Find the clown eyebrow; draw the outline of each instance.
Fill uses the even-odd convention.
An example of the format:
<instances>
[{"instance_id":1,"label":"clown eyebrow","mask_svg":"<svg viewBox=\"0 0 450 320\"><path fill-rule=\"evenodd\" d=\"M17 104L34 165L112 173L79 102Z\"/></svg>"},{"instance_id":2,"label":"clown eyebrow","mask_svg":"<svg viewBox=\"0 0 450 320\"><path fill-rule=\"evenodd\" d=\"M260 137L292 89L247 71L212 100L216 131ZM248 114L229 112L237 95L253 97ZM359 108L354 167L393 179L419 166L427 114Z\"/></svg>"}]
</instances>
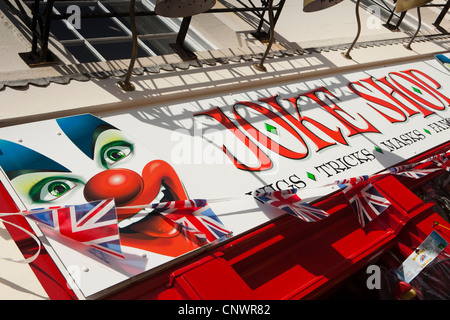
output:
<instances>
[{"instance_id":1,"label":"clown eyebrow","mask_svg":"<svg viewBox=\"0 0 450 320\"><path fill-rule=\"evenodd\" d=\"M10 180L24 174L38 172L72 172L52 159L51 159L34 150L11 141L0 139L0 164Z\"/></svg>"},{"instance_id":2,"label":"clown eyebrow","mask_svg":"<svg viewBox=\"0 0 450 320\"><path fill-rule=\"evenodd\" d=\"M79 149L87 156L92 159L94 158L94 154L95 144L99 135L106 130L113 129L120 130L104 121L90 114L84 114L82 115L56 119L59 126L66 135L75 145Z\"/></svg>"}]
</instances>

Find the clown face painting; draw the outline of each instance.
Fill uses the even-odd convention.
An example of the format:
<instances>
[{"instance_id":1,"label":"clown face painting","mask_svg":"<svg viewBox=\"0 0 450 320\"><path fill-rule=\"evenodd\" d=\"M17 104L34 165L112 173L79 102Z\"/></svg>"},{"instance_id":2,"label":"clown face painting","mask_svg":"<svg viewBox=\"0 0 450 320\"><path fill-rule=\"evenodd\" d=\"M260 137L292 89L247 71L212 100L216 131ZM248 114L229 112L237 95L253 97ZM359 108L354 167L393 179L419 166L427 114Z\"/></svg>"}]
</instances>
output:
<instances>
[{"instance_id":1,"label":"clown face painting","mask_svg":"<svg viewBox=\"0 0 450 320\"><path fill-rule=\"evenodd\" d=\"M198 245L186 239L177 224L155 211L141 207L151 203L188 199L187 194L176 172L169 163L159 159L136 141L117 128L90 114L74 116L16 126L2 129L0 141L0 165L24 205L27 209L84 203L97 200L114 198L117 209L121 242L122 246L135 248L170 257L177 257L198 247Z\"/></svg>"}]
</instances>

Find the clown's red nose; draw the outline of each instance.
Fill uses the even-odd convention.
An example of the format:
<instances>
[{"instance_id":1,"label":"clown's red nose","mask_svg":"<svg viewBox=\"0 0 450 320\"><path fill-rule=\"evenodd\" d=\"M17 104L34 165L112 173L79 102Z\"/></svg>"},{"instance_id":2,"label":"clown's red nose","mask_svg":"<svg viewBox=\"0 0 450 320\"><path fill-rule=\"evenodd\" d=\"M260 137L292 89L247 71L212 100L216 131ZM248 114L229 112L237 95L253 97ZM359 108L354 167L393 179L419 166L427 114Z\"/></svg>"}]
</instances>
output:
<instances>
[{"instance_id":1,"label":"clown's red nose","mask_svg":"<svg viewBox=\"0 0 450 320\"><path fill-rule=\"evenodd\" d=\"M134 200L141 193L143 186L143 181L140 175L131 170L125 169L110 169L101 172L92 177L86 184L84 190L84 195L87 201L93 201L114 198L116 206L122 206L127 204Z\"/></svg>"}]
</instances>

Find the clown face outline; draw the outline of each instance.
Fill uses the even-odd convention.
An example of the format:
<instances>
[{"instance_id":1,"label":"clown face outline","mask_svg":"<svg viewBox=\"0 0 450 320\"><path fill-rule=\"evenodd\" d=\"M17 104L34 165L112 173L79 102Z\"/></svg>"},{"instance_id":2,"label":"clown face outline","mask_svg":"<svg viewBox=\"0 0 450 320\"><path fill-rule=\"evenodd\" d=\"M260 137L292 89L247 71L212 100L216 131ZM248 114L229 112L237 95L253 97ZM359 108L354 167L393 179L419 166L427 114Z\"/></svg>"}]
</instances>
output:
<instances>
[{"instance_id":1,"label":"clown face outline","mask_svg":"<svg viewBox=\"0 0 450 320\"><path fill-rule=\"evenodd\" d=\"M156 158L144 147L132 139L119 129L90 114L56 119L57 128L52 121L45 124L60 130L57 135L61 142L53 146L44 133L52 130L45 130L44 123L38 123L21 133L30 136L21 143L0 139L0 164L17 192L27 208L44 207L82 203L96 200L114 198L116 203L120 236L122 245L170 256L176 257L196 248L200 245L186 239L177 224L158 213L150 209L120 208L143 206L156 202L183 200L188 198L181 181L173 168L166 162ZM73 157L70 162L65 159ZM42 149L42 153L35 150Z\"/></svg>"}]
</instances>

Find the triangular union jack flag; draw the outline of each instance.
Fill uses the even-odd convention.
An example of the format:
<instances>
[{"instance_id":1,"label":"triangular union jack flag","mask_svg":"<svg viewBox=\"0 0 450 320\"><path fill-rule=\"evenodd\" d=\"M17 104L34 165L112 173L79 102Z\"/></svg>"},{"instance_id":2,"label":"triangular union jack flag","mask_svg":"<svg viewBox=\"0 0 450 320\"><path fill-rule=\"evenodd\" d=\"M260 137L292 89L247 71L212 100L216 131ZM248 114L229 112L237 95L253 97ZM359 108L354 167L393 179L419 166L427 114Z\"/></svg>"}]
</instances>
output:
<instances>
[{"instance_id":1,"label":"triangular union jack flag","mask_svg":"<svg viewBox=\"0 0 450 320\"><path fill-rule=\"evenodd\" d=\"M345 180L344 183L338 183L343 181L337 181L338 185L346 197L356 214L360 224L363 228L371 221L379 215L392 204L368 181L368 175L354 178Z\"/></svg>"},{"instance_id":2,"label":"triangular union jack flag","mask_svg":"<svg viewBox=\"0 0 450 320\"><path fill-rule=\"evenodd\" d=\"M30 218L39 223L51 228L55 231L64 236L112 255L116 257L125 258L122 254L114 200L110 199L107 200L96 201L78 205L52 207L44 209L34 209L25 212L27 218Z\"/></svg>"},{"instance_id":3,"label":"triangular union jack flag","mask_svg":"<svg viewBox=\"0 0 450 320\"><path fill-rule=\"evenodd\" d=\"M434 163L441 168L447 170L445 171L450 171L450 162L449 158L450 156L450 152L446 152L446 153L439 154L432 157L431 160Z\"/></svg>"},{"instance_id":4,"label":"triangular union jack flag","mask_svg":"<svg viewBox=\"0 0 450 320\"><path fill-rule=\"evenodd\" d=\"M307 222L313 222L321 220L329 216L327 212L323 210L313 206L302 200L297 194L297 189L291 189L287 190L281 190L267 193L259 194L255 195L256 198L266 204L269 204L278 208L290 214Z\"/></svg>"},{"instance_id":5,"label":"triangular union jack flag","mask_svg":"<svg viewBox=\"0 0 450 320\"><path fill-rule=\"evenodd\" d=\"M423 169L414 169L408 168L404 169L403 167L396 167L388 169L392 175L393 174L408 177L408 178L419 179L426 176L427 175L438 170L441 170L441 168Z\"/></svg>"},{"instance_id":6,"label":"triangular union jack flag","mask_svg":"<svg viewBox=\"0 0 450 320\"><path fill-rule=\"evenodd\" d=\"M189 200L182 200L152 204L152 208L164 215L166 218L170 219L181 226L186 238L192 240L199 240L202 245L217 240L230 234L232 231L227 230L221 221L212 210L207 203L207 201L202 199L191 199Z\"/></svg>"}]
</instances>

